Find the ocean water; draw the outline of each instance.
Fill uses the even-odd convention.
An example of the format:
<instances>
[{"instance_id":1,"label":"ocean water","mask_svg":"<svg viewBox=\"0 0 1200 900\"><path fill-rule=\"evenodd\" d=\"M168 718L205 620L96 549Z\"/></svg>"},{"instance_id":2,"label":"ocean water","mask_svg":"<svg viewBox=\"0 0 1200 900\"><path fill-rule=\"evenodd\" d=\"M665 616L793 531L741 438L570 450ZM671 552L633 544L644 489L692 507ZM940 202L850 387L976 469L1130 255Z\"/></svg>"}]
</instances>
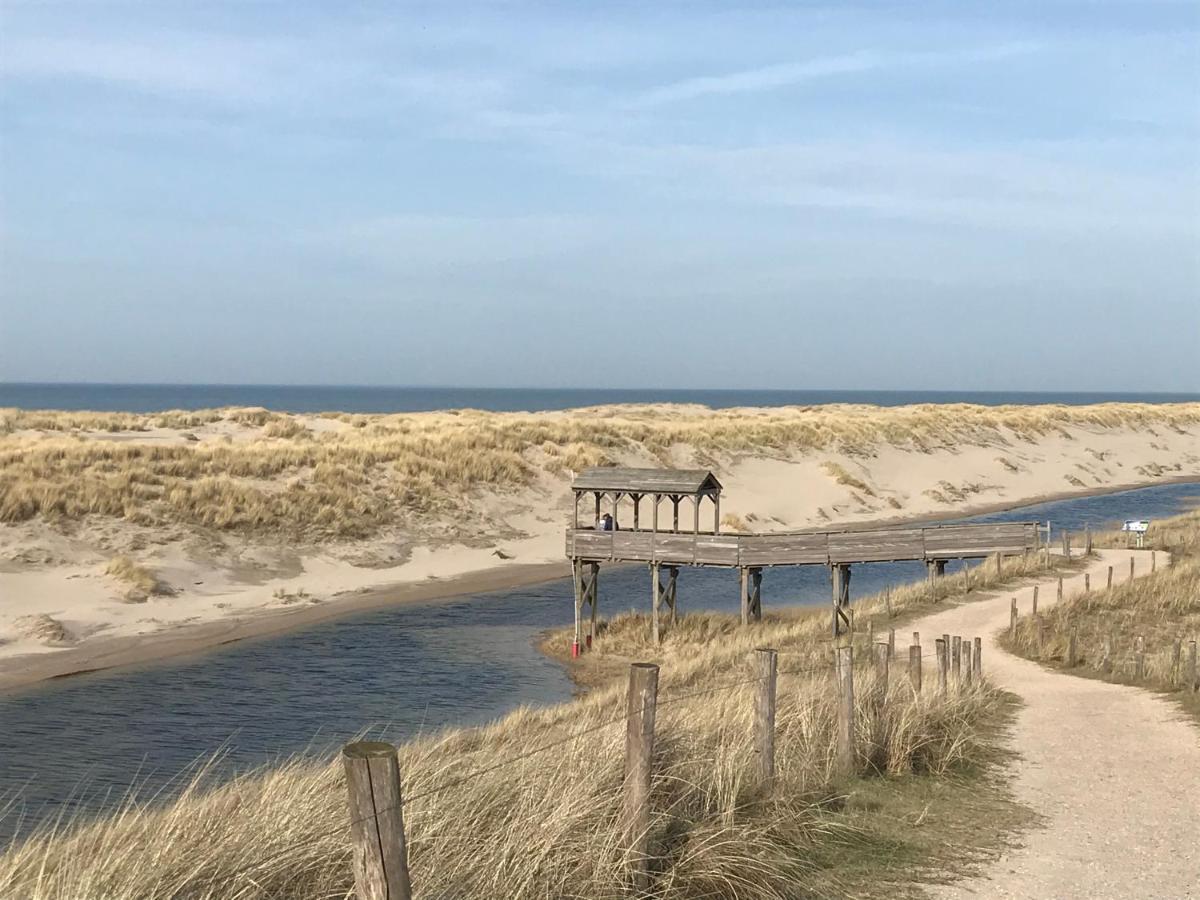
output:
<instances>
[{"instance_id":1,"label":"ocean water","mask_svg":"<svg viewBox=\"0 0 1200 900\"><path fill-rule=\"evenodd\" d=\"M497 411L543 411L604 404L661 402L702 404L714 408L855 403L894 406L918 403L1027 404L1057 404L1080 405L1104 402L1168 403L1200 400L1200 393L1176 394L1155 393L1001 392L925 391L606 389L323 386L233 385L161 385L0 383L0 408L153 412L175 409L197 409L230 406L253 406L298 413L329 411L383 413L469 408Z\"/></svg>"},{"instance_id":2,"label":"ocean water","mask_svg":"<svg viewBox=\"0 0 1200 900\"><path fill-rule=\"evenodd\" d=\"M0 696L0 842L48 817L74 809L102 810L137 784L143 793L171 789L171 779L195 761L220 750L225 753L217 772L227 774L296 754L325 753L366 728L397 742L446 727L486 722L524 704L540 705L569 700L574 690L564 668L536 651L534 641L543 630L571 624L574 609L569 577L537 585L361 613L281 635L227 645L195 657L55 680ZM1175 484L1047 503L969 518L963 521L1052 521L1054 529L1102 528L1129 518L1159 519L1193 506L1200 497L1199 485ZM828 604L830 588L823 566L768 569L763 582L764 607ZM730 570L684 568L678 577L681 614L702 608L735 613L738 605L737 574ZM599 599L602 616L631 608L644 609L649 599L644 566L602 568ZM853 567L852 597L926 577L921 563L879 563Z\"/></svg>"}]
</instances>

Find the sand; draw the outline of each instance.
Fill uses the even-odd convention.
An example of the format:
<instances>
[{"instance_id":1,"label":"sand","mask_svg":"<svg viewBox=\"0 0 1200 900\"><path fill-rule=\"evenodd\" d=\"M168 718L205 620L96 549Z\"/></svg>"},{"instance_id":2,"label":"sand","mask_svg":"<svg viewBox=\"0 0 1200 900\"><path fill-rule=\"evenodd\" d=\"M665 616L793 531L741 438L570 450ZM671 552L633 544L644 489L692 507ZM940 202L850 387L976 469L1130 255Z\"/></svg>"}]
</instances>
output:
<instances>
[{"instance_id":1,"label":"sand","mask_svg":"<svg viewBox=\"0 0 1200 900\"><path fill-rule=\"evenodd\" d=\"M1200 731L1169 703L1146 690L1058 673L1001 651L993 638L1008 625L1010 599L1015 595L1020 609L1031 608L1033 582L1021 589L959 606L917 621L912 628L926 634L981 635L986 675L1024 701L1009 739L1018 756L1013 785L1016 799L1039 814L1044 825L1025 835L1022 845L1007 851L975 876L928 890L935 898L996 898L1000 900L1100 900L1105 897L1174 900L1200 896ZM1095 584L1111 564L1121 580L1128 579L1128 551L1104 550L1088 569ZM1150 572L1149 552L1135 553L1138 578ZM1041 604L1053 605L1056 581L1041 584ZM1066 594L1083 591L1083 572L1065 580Z\"/></svg>"},{"instance_id":2,"label":"sand","mask_svg":"<svg viewBox=\"0 0 1200 900\"><path fill-rule=\"evenodd\" d=\"M68 673L192 652L227 641L273 632L371 606L421 601L527 583L566 574L562 534L570 511L569 474L544 471L530 484L512 492L480 491L467 498L467 512L423 522L418 530L387 530L367 540L300 546L216 532L152 529L99 515L64 524L35 520L0 527L0 689ZM826 452L741 454L713 460L684 445L670 448L672 464L712 467L725 485L721 506L730 526L765 531L932 519L1015 506L1051 498L1200 478L1200 429L1162 430L1152 436L1121 428L1077 427L1031 440L1003 434L981 444L917 449L881 444L870 455ZM227 421L190 429L155 428L148 432L88 434L83 439L171 444L196 440L247 441L258 432ZM118 554L147 570L162 589L153 593L137 589L105 571ZM619 462L654 466L653 457L633 447ZM314 418L305 422L314 429L345 429L341 421ZM19 441L38 440L36 433L22 433Z\"/></svg>"}]
</instances>

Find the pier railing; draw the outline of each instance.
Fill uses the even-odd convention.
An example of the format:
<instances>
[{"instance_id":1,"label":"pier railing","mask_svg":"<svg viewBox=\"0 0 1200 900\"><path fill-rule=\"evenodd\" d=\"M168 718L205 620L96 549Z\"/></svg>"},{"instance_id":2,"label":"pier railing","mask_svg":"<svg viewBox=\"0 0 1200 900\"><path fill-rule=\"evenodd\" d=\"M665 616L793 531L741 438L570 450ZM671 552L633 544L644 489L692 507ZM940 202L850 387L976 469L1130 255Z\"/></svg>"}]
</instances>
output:
<instances>
[{"instance_id":1,"label":"pier railing","mask_svg":"<svg viewBox=\"0 0 1200 900\"><path fill-rule=\"evenodd\" d=\"M1038 548L1038 524L1031 522L926 526L911 528L793 533L688 533L641 530L599 531L592 529L568 529L566 533L566 555L572 559L619 562L638 561L677 565L737 567L766 567L788 565L831 565L912 560L928 561L1020 554Z\"/></svg>"}]
</instances>

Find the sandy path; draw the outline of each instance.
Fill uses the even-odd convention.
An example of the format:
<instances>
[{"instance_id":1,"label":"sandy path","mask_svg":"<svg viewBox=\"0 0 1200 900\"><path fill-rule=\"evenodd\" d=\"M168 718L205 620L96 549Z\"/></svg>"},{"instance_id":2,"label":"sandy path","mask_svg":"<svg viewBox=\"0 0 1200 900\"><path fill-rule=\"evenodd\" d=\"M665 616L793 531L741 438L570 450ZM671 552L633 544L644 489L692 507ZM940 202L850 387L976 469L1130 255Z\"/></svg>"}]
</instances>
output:
<instances>
[{"instance_id":1,"label":"sandy path","mask_svg":"<svg viewBox=\"0 0 1200 900\"><path fill-rule=\"evenodd\" d=\"M985 672L996 682L1022 697L1025 704L1018 716L1011 741L1021 757L1014 786L1017 799L1045 817L1045 827L1028 833L1025 845L1007 853L976 876L928 891L937 898L1037 898L1043 900L1126 898L1175 900L1200 896L1200 731L1163 701L1139 689L1055 673L999 650L993 636L1008 625L1010 599L1016 595L1022 615L1030 609L1033 585L924 618L914 625L928 644L941 633L983 637ZM1112 563L1120 581L1129 578L1129 551L1101 551L1101 558L1089 569L1095 585ZM1040 587L1039 604L1055 599L1055 580L1048 580ZM1066 595L1083 590L1082 572L1065 582ZM1137 553L1136 571L1139 576L1149 572L1149 553Z\"/></svg>"}]
</instances>

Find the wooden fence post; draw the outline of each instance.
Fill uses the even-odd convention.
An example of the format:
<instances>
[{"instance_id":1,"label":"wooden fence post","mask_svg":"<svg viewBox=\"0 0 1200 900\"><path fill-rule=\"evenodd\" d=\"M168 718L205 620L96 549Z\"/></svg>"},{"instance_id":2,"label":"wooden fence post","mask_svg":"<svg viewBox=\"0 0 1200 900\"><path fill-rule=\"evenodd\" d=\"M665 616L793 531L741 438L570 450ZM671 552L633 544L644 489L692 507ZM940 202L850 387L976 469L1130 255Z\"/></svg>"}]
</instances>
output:
<instances>
[{"instance_id":1,"label":"wooden fence post","mask_svg":"<svg viewBox=\"0 0 1200 900\"><path fill-rule=\"evenodd\" d=\"M895 654L895 629L889 629L887 642L889 650L889 658L894 658Z\"/></svg>"},{"instance_id":2,"label":"wooden fence post","mask_svg":"<svg viewBox=\"0 0 1200 900\"><path fill-rule=\"evenodd\" d=\"M854 692L853 681L853 646L836 647L837 667L836 671L839 688L837 761L840 774L847 776L853 774L856 768Z\"/></svg>"},{"instance_id":3,"label":"wooden fence post","mask_svg":"<svg viewBox=\"0 0 1200 900\"><path fill-rule=\"evenodd\" d=\"M915 693L919 695L922 689L922 669L921 648L917 643L909 646L909 653L908 674L911 685Z\"/></svg>"},{"instance_id":4,"label":"wooden fence post","mask_svg":"<svg viewBox=\"0 0 1200 900\"><path fill-rule=\"evenodd\" d=\"M937 638L935 642L938 668L938 687L940 692L945 693L947 689L948 661L948 648L946 638Z\"/></svg>"},{"instance_id":5,"label":"wooden fence post","mask_svg":"<svg viewBox=\"0 0 1200 900\"><path fill-rule=\"evenodd\" d=\"M1130 559L1129 570L1129 578L1132 582L1135 576L1135 557L1131 555Z\"/></svg>"},{"instance_id":6,"label":"wooden fence post","mask_svg":"<svg viewBox=\"0 0 1200 900\"><path fill-rule=\"evenodd\" d=\"M768 783L775 777L775 752L774 745L776 712L777 650L772 648L758 648L755 654L758 679L758 690L755 696L755 710L756 744L759 755L759 772L762 779Z\"/></svg>"},{"instance_id":7,"label":"wooden fence post","mask_svg":"<svg viewBox=\"0 0 1200 900\"><path fill-rule=\"evenodd\" d=\"M659 666L647 663L635 663L630 666L627 699L627 719L624 788L624 843L627 848L627 856L636 888L641 891L648 890L650 881L648 864L650 813L650 797Z\"/></svg>"},{"instance_id":8,"label":"wooden fence post","mask_svg":"<svg viewBox=\"0 0 1200 900\"><path fill-rule=\"evenodd\" d=\"M1084 573L1084 583L1085 593L1090 592L1090 573Z\"/></svg>"},{"instance_id":9,"label":"wooden fence post","mask_svg":"<svg viewBox=\"0 0 1200 900\"><path fill-rule=\"evenodd\" d=\"M1018 620L1018 609L1016 597L1011 598L1010 613L1010 636L1015 640Z\"/></svg>"},{"instance_id":10,"label":"wooden fence post","mask_svg":"<svg viewBox=\"0 0 1200 900\"><path fill-rule=\"evenodd\" d=\"M980 637L975 637L973 641L974 645L974 651L972 661L974 678L976 682L980 681L982 676L982 642Z\"/></svg>"},{"instance_id":11,"label":"wooden fence post","mask_svg":"<svg viewBox=\"0 0 1200 900\"><path fill-rule=\"evenodd\" d=\"M873 644L873 661L876 674L883 682L885 693L889 677L890 667L890 657L889 646L886 642L880 641Z\"/></svg>"},{"instance_id":12,"label":"wooden fence post","mask_svg":"<svg viewBox=\"0 0 1200 900\"><path fill-rule=\"evenodd\" d=\"M1107 576L1106 589L1111 591L1113 580L1113 568L1111 565L1107 567Z\"/></svg>"},{"instance_id":13,"label":"wooden fence post","mask_svg":"<svg viewBox=\"0 0 1200 900\"><path fill-rule=\"evenodd\" d=\"M397 752L393 745L381 742L355 742L344 746L341 754L347 786L351 824L352 864L358 897L362 900L411 900L412 894L402 813L401 786Z\"/></svg>"},{"instance_id":14,"label":"wooden fence post","mask_svg":"<svg viewBox=\"0 0 1200 900\"><path fill-rule=\"evenodd\" d=\"M1156 571L1156 551L1152 550L1151 553L1151 571L1152 573Z\"/></svg>"},{"instance_id":15,"label":"wooden fence post","mask_svg":"<svg viewBox=\"0 0 1200 900\"><path fill-rule=\"evenodd\" d=\"M1091 556L1093 549L1092 535L1090 530L1090 526L1085 526L1084 549L1084 556Z\"/></svg>"},{"instance_id":16,"label":"wooden fence post","mask_svg":"<svg viewBox=\"0 0 1200 900\"><path fill-rule=\"evenodd\" d=\"M961 662L962 660L961 636L956 635L952 637L951 650L951 661L953 678L956 686L961 686L962 676Z\"/></svg>"},{"instance_id":17,"label":"wooden fence post","mask_svg":"<svg viewBox=\"0 0 1200 900\"><path fill-rule=\"evenodd\" d=\"M1031 615L1036 616L1038 611L1039 590L1039 586L1035 585L1033 589L1033 593L1031 607ZM1014 603L1015 605L1015 598Z\"/></svg>"},{"instance_id":18,"label":"wooden fence post","mask_svg":"<svg viewBox=\"0 0 1200 900\"><path fill-rule=\"evenodd\" d=\"M1069 532L1065 528L1062 533L1062 545L1064 557L1068 560L1070 559L1070 537Z\"/></svg>"},{"instance_id":19,"label":"wooden fence post","mask_svg":"<svg viewBox=\"0 0 1200 900\"><path fill-rule=\"evenodd\" d=\"M1200 691L1200 670L1198 670L1197 643L1196 639L1189 642L1188 683L1188 688L1194 692Z\"/></svg>"},{"instance_id":20,"label":"wooden fence post","mask_svg":"<svg viewBox=\"0 0 1200 900\"><path fill-rule=\"evenodd\" d=\"M969 686L973 681L972 656L972 645L970 637L962 641L962 683Z\"/></svg>"},{"instance_id":21,"label":"wooden fence post","mask_svg":"<svg viewBox=\"0 0 1200 900\"><path fill-rule=\"evenodd\" d=\"M1075 667L1077 660L1077 627L1072 627L1069 634L1067 660L1067 666L1071 668Z\"/></svg>"},{"instance_id":22,"label":"wooden fence post","mask_svg":"<svg viewBox=\"0 0 1200 900\"><path fill-rule=\"evenodd\" d=\"M1057 583L1057 593L1056 597L1057 601L1061 602L1063 598L1064 589L1063 584L1063 577L1059 575Z\"/></svg>"}]
</instances>

